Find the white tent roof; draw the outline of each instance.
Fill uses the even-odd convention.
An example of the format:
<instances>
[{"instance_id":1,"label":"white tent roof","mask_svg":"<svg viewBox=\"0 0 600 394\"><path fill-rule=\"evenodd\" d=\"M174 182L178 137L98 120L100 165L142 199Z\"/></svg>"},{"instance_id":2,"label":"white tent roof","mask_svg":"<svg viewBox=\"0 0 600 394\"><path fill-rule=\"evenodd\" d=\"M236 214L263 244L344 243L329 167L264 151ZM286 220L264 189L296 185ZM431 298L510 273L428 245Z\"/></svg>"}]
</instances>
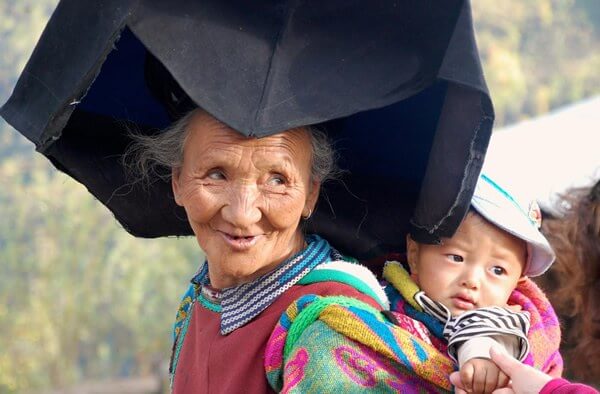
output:
<instances>
[{"instance_id":1,"label":"white tent roof","mask_svg":"<svg viewBox=\"0 0 600 394\"><path fill-rule=\"evenodd\" d=\"M497 130L493 133L483 169L499 183L518 195L536 198L543 208L552 210L557 194L571 187L586 186L591 185L600 178L600 96L562 108L540 117Z\"/></svg>"}]
</instances>

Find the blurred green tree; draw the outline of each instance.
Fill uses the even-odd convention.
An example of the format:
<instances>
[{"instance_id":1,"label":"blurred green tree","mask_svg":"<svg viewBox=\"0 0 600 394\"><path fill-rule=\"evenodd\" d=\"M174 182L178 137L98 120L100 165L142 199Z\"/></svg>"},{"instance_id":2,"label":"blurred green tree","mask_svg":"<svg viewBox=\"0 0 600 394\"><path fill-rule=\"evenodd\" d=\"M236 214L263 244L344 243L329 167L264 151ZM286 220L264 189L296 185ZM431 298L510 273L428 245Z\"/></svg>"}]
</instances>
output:
<instances>
[{"instance_id":1,"label":"blurred green tree","mask_svg":"<svg viewBox=\"0 0 600 394\"><path fill-rule=\"evenodd\" d=\"M476 33L486 76L496 111L496 126L500 126L545 113L559 107L600 93L600 40L600 2L587 0L568 0L508 1L478 0L472 2Z\"/></svg>"},{"instance_id":2,"label":"blurred green tree","mask_svg":"<svg viewBox=\"0 0 600 394\"><path fill-rule=\"evenodd\" d=\"M37 154L33 160L15 158L7 159L0 163L0 178L5 186L0 189L0 258L3 273L0 280L0 392L24 391L44 387L63 387L86 378L102 378L127 375L144 375L155 371L155 364L168 357L171 341L170 330L179 298L185 290L187 280L203 257L194 238L146 240L133 238L120 227L109 212L90 196L85 188L63 174L49 170L47 161Z\"/></svg>"},{"instance_id":3,"label":"blurred green tree","mask_svg":"<svg viewBox=\"0 0 600 394\"><path fill-rule=\"evenodd\" d=\"M7 99L21 71L25 65L49 17L59 0L21 0L17 1L7 0L0 0L0 52L3 56L0 56L0 105ZM31 148L22 137L11 130L4 120L0 118L0 158L7 155L20 154L31 154Z\"/></svg>"}]
</instances>

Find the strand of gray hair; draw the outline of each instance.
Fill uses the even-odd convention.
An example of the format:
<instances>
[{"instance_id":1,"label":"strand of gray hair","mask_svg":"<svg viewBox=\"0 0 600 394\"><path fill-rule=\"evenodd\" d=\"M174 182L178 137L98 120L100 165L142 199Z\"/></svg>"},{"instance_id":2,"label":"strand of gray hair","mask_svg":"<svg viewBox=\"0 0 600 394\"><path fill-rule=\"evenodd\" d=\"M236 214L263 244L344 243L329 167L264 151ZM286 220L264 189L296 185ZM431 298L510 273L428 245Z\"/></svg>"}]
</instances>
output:
<instances>
[{"instance_id":1,"label":"strand of gray hair","mask_svg":"<svg viewBox=\"0 0 600 394\"><path fill-rule=\"evenodd\" d=\"M159 180L168 181L171 176L171 169L181 168L183 161L184 148L187 136L187 128L194 112L193 110L165 129L154 135L149 135L133 130L129 129L129 136L132 141L125 153L122 160L128 178L134 182L139 182L145 187L149 187L154 181Z\"/></svg>"},{"instance_id":2,"label":"strand of gray hair","mask_svg":"<svg viewBox=\"0 0 600 394\"><path fill-rule=\"evenodd\" d=\"M146 187L156 180L168 181L171 176L171 169L176 169L181 167L183 163L184 148L188 133L187 128L195 111L191 111L166 129L154 135L148 135L130 130L129 136L133 142L128 148L122 160L129 178L136 182L140 182ZM337 178L340 172L336 164L337 156L326 133L317 126L307 126L311 139L312 156L311 171L311 178L320 182L321 184L329 180Z\"/></svg>"}]
</instances>

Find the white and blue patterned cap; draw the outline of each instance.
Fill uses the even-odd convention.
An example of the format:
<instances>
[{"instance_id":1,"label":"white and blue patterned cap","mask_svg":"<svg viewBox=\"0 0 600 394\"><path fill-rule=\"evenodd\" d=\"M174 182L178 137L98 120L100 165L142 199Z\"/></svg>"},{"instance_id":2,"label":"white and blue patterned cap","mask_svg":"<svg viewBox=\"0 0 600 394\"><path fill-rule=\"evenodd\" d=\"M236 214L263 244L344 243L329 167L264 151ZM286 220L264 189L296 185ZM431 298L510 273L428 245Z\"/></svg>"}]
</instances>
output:
<instances>
[{"instance_id":1,"label":"white and blue patterned cap","mask_svg":"<svg viewBox=\"0 0 600 394\"><path fill-rule=\"evenodd\" d=\"M500 228L521 239L527 243L528 259L523 274L529 276L538 276L544 273L552 264L555 258L554 252L546 239L539 230L541 223L541 212L535 200L531 200L526 202L520 201L486 175L480 174L471 203L472 207L483 217Z\"/></svg>"}]
</instances>

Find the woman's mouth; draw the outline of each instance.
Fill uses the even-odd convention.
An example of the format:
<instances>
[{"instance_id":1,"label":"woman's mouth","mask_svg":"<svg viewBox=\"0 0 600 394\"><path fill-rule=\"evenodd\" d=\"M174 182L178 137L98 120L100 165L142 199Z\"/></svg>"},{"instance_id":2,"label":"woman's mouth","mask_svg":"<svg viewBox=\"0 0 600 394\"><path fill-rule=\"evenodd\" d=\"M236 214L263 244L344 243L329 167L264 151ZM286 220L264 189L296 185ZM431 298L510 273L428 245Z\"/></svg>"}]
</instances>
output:
<instances>
[{"instance_id":1,"label":"woman's mouth","mask_svg":"<svg viewBox=\"0 0 600 394\"><path fill-rule=\"evenodd\" d=\"M234 249L239 251L243 251L249 249L255 245L260 237L260 235L238 236L219 231L219 233L228 245Z\"/></svg>"}]
</instances>

